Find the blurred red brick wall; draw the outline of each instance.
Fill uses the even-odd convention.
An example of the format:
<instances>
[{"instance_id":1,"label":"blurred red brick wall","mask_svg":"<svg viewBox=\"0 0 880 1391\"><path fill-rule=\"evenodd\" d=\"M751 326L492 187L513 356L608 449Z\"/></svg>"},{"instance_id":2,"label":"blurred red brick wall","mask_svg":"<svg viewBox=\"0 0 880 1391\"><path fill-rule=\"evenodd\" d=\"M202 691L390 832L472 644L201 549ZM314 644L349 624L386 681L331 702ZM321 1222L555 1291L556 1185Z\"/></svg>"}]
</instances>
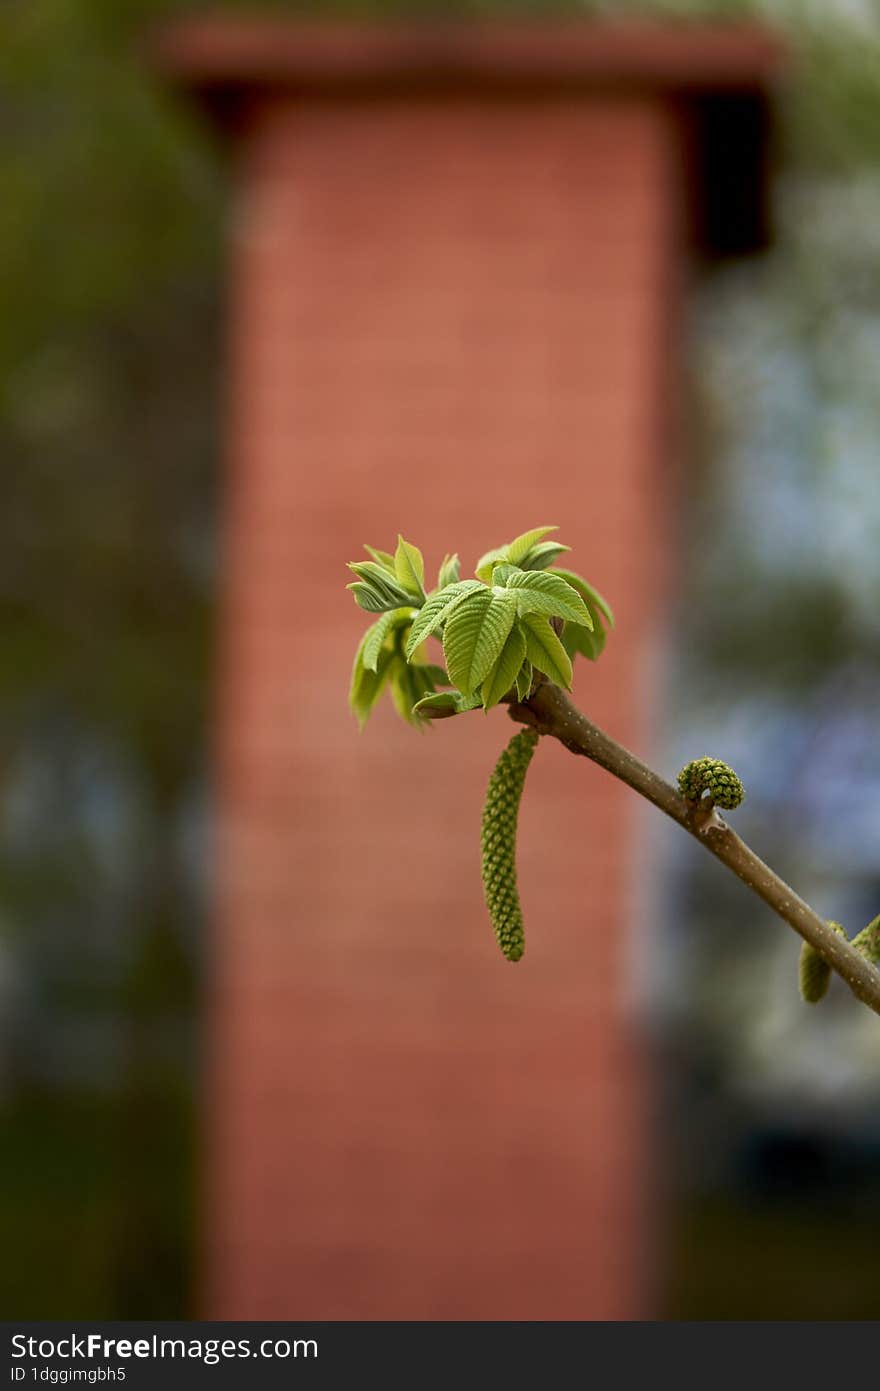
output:
<instances>
[{"instance_id":1,"label":"blurred red brick wall","mask_svg":"<svg viewBox=\"0 0 880 1391\"><path fill-rule=\"evenodd\" d=\"M668 105L646 96L484 101L474 97L264 101L240 150L233 233L231 466L219 745L219 872L209 1076L206 1314L220 1318L623 1319L646 1313L651 1179L641 1060L624 984L635 879L634 800L607 776L555 746L542 746L528 777L519 852L528 952L518 966L501 960L480 900L479 823L485 780L511 728L502 712L460 718L419 737L382 706L361 737L345 705L351 658L366 618L342 588L363 541L389 549L399 529L423 548L432 574L446 549L459 549L468 571L481 550L533 525L558 522L580 568L612 599L620 626L599 666L581 665L576 698L621 740L646 750L644 653L662 606L672 503L667 454L670 322L680 261L679 130Z\"/></svg>"}]
</instances>

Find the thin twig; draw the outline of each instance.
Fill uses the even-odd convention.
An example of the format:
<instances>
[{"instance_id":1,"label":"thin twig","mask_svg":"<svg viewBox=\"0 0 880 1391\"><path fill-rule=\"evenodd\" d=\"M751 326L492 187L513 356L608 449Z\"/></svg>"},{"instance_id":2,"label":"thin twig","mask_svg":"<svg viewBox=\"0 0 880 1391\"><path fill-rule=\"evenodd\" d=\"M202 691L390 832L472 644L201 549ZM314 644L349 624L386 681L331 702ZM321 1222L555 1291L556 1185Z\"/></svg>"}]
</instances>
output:
<instances>
[{"instance_id":1,"label":"thin twig","mask_svg":"<svg viewBox=\"0 0 880 1391\"><path fill-rule=\"evenodd\" d=\"M707 816L705 809L683 798L676 789L587 719L560 688L546 682L533 691L526 702L510 704L510 718L557 739L573 753L591 759L667 814L743 881L753 891L822 956L863 1003L880 1015L880 971L840 936L747 846L716 811Z\"/></svg>"}]
</instances>

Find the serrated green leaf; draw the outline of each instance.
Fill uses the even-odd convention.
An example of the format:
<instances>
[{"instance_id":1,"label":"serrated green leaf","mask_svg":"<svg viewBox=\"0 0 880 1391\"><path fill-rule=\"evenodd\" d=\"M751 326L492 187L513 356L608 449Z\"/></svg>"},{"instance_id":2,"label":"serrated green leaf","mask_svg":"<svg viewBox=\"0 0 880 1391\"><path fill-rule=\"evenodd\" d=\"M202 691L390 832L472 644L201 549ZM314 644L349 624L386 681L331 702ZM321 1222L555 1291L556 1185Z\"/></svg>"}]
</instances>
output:
<instances>
[{"instance_id":1,"label":"serrated green leaf","mask_svg":"<svg viewBox=\"0 0 880 1391\"><path fill-rule=\"evenodd\" d=\"M426 696L419 700L413 708L423 719L443 719L478 708L480 704L479 696L464 697L457 689Z\"/></svg>"},{"instance_id":2,"label":"serrated green leaf","mask_svg":"<svg viewBox=\"0 0 880 1391\"><path fill-rule=\"evenodd\" d=\"M524 661L516 678L516 684L517 696L520 701L526 700L530 693L533 676L533 669L530 661Z\"/></svg>"},{"instance_id":3,"label":"serrated green leaf","mask_svg":"<svg viewBox=\"0 0 880 1391\"><path fill-rule=\"evenodd\" d=\"M363 657L366 644L372 629L368 629L362 636L355 653L351 674L349 692L349 700L351 704L354 700L356 692L365 672Z\"/></svg>"},{"instance_id":4,"label":"serrated green leaf","mask_svg":"<svg viewBox=\"0 0 880 1391\"><path fill-rule=\"evenodd\" d=\"M424 728L423 718L414 708L422 698L435 694L435 688L431 673L433 669L420 663L406 664L400 649L396 646L394 651L387 654L390 659L388 679L390 692L394 707L399 716L408 723Z\"/></svg>"},{"instance_id":5,"label":"serrated green leaf","mask_svg":"<svg viewBox=\"0 0 880 1391\"><path fill-rule=\"evenodd\" d=\"M359 580L346 586L353 594L355 601L360 608L367 612L374 613L380 613L399 606L399 600L391 600L376 591L373 586Z\"/></svg>"},{"instance_id":6,"label":"serrated green leaf","mask_svg":"<svg viewBox=\"0 0 880 1391\"><path fill-rule=\"evenodd\" d=\"M402 611L398 610L387 612L368 629L364 637L363 646L363 666L368 670L376 671L379 654L387 636L393 629L396 615Z\"/></svg>"},{"instance_id":7,"label":"serrated green leaf","mask_svg":"<svg viewBox=\"0 0 880 1391\"><path fill-rule=\"evenodd\" d=\"M426 663L412 663L410 667L412 684L419 698L427 694L433 694L435 690L434 672L440 669Z\"/></svg>"},{"instance_id":8,"label":"serrated green leaf","mask_svg":"<svg viewBox=\"0 0 880 1391\"><path fill-rule=\"evenodd\" d=\"M455 605L446 622L443 641L447 669L451 680L465 695L471 695L498 658L517 614L515 596L505 590L493 590L481 587Z\"/></svg>"},{"instance_id":9,"label":"serrated green leaf","mask_svg":"<svg viewBox=\"0 0 880 1391\"><path fill-rule=\"evenodd\" d=\"M562 636L563 644L571 657L578 653L593 661L598 659L605 647L607 637L604 622L613 627L614 619L610 607L601 594L580 575L563 569L554 572L562 575L578 592L584 601L593 621L593 632L580 625L567 624Z\"/></svg>"},{"instance_id":10,"label":"serrated green leaf","mask_svg":"<svg viewBox=\"0 0 880 1391\"><path fill-rule=\"evenodd\" d=\"M572 671L571 660L547 618L535 615L527 615L520 620L525 639L527 656L534 666L543 673L552 681L566 689L571 689Z\"/></svg>"},{"instance_id":11,"label":"serrated green leaf","mask_svg":"<svg viewBox=\"0 0 880 1391\"><path fill-rule=\"evenodd\" d=\"M505 641L503 648L491 669L483 679L481 685L483 707L486 711L498 704L513 686L526 654L526 641L518 625L514 623Z\"/></svg>"},{"instance_id":12,"label":"serrated green leaf","mask_svg":"<svg viewBox=\"0 0 880 1391\"><path fill-rule=\"evenodd\" d=\"M564 544L551 541L539 543L531 548L518 564L522 570L543 570L550 566L560 554L570 551L571 548Z\"/></svg>"},{"instance_id":13,"label":"serrated green leaf","mask_svg":"<svg viewBox=\"0 0 880 1391\"><path fill-rule=\"evenodd\" d=\"M405 541L400 535L394 561L397 580L406 590L424 600L424 563L421 551L415 546Z\"/></svg>"},{"instance_id":14,"label":"serrated green leaf","mask_svg":"<svg viewBox=\"0 0 880 1391\"><path fill-rule=\"evenodd\" d=\"M594 614L594 627L592 631L581 625L566 623L561 638L563 645L571 658L578 653L592 661L597 660L604 648L606 640L606 633L597 614Z\"/></svg>"},{"instance_id":15,"label":"serrated green leaf","mask_svg":"<svg viewBox=\"0 0 880 1391\"><path fill-rule=\"evenodd\" d=\"M460 563L458 553L445 556L438 573L438 588L441 589L458 581L460 577Z\"/></svg>"},{"instance_id":16,"label":"serrated green leaf","mask_svg":"<svg viewBox=\"0 0 880 1391\"><path fill-rule=\"evenodd\" d=\"M394 557L389 553L377 549L365 544L364 549L372 558L377 563L384 569L388 571L392 576L396 576Z\"/></svg>"},{"instance_id":17,"label":"serrated green leaf","mask_svg":"<svg viewBox=\"0 0 880 1391\"><path fill-rule=\"evenodd\" d=\"M391 650L384 650L380 653L375 672L363 666L363 639L354 659L349 695L349 704L358 721L360 727L363 728L386 683L394 654Z\"/></svg>"},{"instance_id":18,"label":"serrated green leaf","mask_svg":"<svg viewBox=\"0 0 880 1391\"><path fill-rule=\"evenodd\" d=\"M377 598L383 600L382 608L386 609L404 606L413 606L416 600L413 594L402 586L398 580L377 563L369 562L349 562L348 566L357 576L359 580L367 584L375 591ZM381 611L375 607L372 611Z\"/></svg>"},{"instance_id":19,"label":"serrated green leaf","mask_svg":"<svg viewBox=\"0 0 880 1391\"><path fill-rule=\"evenodd\" d=\"M521 565L523 559L528 553L544 536L553 531L558 530L558 526L546 526L533 529L516 537L505 549L505 558L511 563L517 566Z\"/></svg>"},{"instance_id":20,"label":"serrated green leaf","mask_svg":"<svg viewBox=\"0 0 880 1391\"><path fill-rule=\"evenodd\" d=\"M614 616L609 604L599 592L580 575L558 566L553 572L559 575L577 591L588 606L596 609L603 615L610 627L614 627Z\"/></svg>"},{"instance_id":21,"label":"serrated green leaf","mask_svg":"<svg viewBox=\"0 0 880 1391\"><path fill-rule=\"evenodd\" d=\"M425 663L423 668L435 685L449 685L451 684L444 668L430 663Z\"/></svg>"},{"instance_id":22,"label":"serrated green leaf","mask_svg":"<svg viewBox=\"0 0 880 1391\"><path fill-rule=\"evenodd\" d=\"M493 567L491 578L492 585L506 586L509 576L515 573L522 573L521 568L510 564L506 562L502 562Z\"/></svg>"},{"instance_id":23,"label":"serrated green leaf","mask_svg":"<svg viewBox=\"0 0 880 1391\"><path fill-rule=\"evenodd\" d=\"M491 578L494 567L507 560L506 548L496 548L485 553L478 561L475 571L477 578L487 584L491 583Z\"/></svg>"},{"instance_id":24,"label":"serrated green leaf","mask_svg":"<svg viewBox=\"0 0 880 1391\"><path fill-rule=\"evenodd\" d=\"M411 674L414 670L397 655L391 665L389 676L389 685L392 702L399 716L408 723L417 723L418 717L413 715L413 708L416 702L425 692L419 690Z\"/></svg>"},{"instance_id":25,"label":"serrated green leaf","mask_svg":"<svg viewBox=\"0 0 880 1391\"><path fill-rule=\"evenodd\" d=\"M428 597L414 620L412 629L405 647L405 655L409 661L417 649L429 636L436 632L455 606L467 595L485 588L478 580L464 580L452 584Z\"/></svg>"},{"instance_id":26,"label":"serrated green leaf","mask_svg":"<svg viewBox=\"0 0 880 1391\"><path fill-rule=\"evenodd\" d=\"M539 613L592 627L592 619L586 605L578 592L555 572L514 570L507 579L506 588L517 595L519 613Z\"/></svg>"},{"instance_id":27,"label":"serrated green leaf","mask_svg":"<svg viewBox=\"0 0 880 1391\"><path fill-rule=\"evenodd\" d=\"M409 596L397 580L395 575L390 574L384 566L374 561L348 562L348 568L354 572L361 580L374 585L381 591L386 586L398 592L404 593L408 599Z\"/></svg>"}]
</instances>

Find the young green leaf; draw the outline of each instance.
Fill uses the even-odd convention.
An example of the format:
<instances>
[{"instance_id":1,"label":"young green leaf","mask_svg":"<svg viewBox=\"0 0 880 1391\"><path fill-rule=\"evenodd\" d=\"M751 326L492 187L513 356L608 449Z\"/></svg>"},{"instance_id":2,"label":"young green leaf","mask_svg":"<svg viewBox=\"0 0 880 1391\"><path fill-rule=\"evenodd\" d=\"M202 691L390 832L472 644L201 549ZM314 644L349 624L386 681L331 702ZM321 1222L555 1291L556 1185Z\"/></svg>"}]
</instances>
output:
<instances>
[{"instance_id":1,"label":"young green leaf","mask_svg":"<svg viewBox=\"0 0 880 1391\"><path fill-rule=\"evenodd\" d=\"M564 544L551 541L539 543L531 548L518 564L522 570L543 570L550 566L559 555L568 552L571 548Z\"/></svg>"},{"instance_id":2,"label":"young green leaf","mask_svg":"<svg viewBox=\"0 0 880 1391\"><path fill-rule=\"evenodd\" d=\"M358 581L345 586L351 591L358 606L366 612L375 613L380 613L399 606L399 599L390 600L387 596L381 594L370 584Z\"/></svg>"},{"instance_id":3,"label":"young green leaf","mask_svg":"<svg viewBox=\"0 0 880 1391\"><path fill-rule=\"evenodd\" d=\"M415 602L413 594L403 587L396 578L388 573L379 563L369 562L350 562L348 567L357 575L358 579L372 588L377 596L377 601L381 600L383 610L407 605L412 606ZM374 607L372 611L382 611Z\"/></svg>"},{"instance_id":4,"label":"young green leaf","mask_svg":"<svg viewBox=\"0 0 880 1391\"><path fill-rule=\"evenodd\" d=\"M516 686L517 696L520 701L526 700L530 693L533 676L532 664L527 660L523 662L516 678Z\"/></svg>"},{"instance_id":5,"label":"young green leaf","mask_svg":"<svg viewBox=\"0 0 880 1391\"><path fill-rule=\"evenodd\" d=\"M357 691L366 671L363 658L366 644L373 628L369 628L363 635L357 647L352 667L349 691L349 703L353 703Z\"/></svg>"},{"instance_id":6,"label":"young green leaf","mask_svg":"<svg viewBox=\"0 0 880 1391\"><path fill-rule=\"evenodd\" d=\"M408 622L412 609L397 609L385 613L368 629L364 636L362 648L363 652L363 662L366 669L376 671L379 654L388 635L398 624Z\"/></svg>"},{"instance_id":7,"label":"young green leaf","mask_svg":"<svg viewBox=\"0 0 880 1391\"><path fill-rule=\"evenodd\" d=\"M607 636L604 623L613 626L613 617L610 607L601 595L582 577L565 569L555 570L580 594L590 613L593 623L592 632L582 625L566 624L562 637L563 644L571 657L578 653L593 661L598 659L605 647Z\"/></svg>"},{"instance_id":8,"label":"young green leaf","mask_svg":"<svg viewBox=\"0 0 880 1391\"><path fill-rule=\"evenodd\" d=\"M533 666L544 673L550 680L567 689L571 688L572 672L571 661L558 637L547 619L538 615L527 615L520 620L526 643L526 653Z\"/></svg>"},{"instance_id":9,"label":"young green leaf","mask_svg":"<svg viewBox=\"0 0 880 1391\"><path fill-rule=\"evenodd\" d=\"M423 695L412 675L413 669L396 654L389 671L389 685L392 702L399 716L408 723L419 724L419 717L413 715L413 708L417 700Z\"/></svg>"},{"instance_id":10,"label":"young green leaf","mask_svg":"<svg viewBox=\"0 0 880 1391\"><path fill-rule=\"evenodd\" d=\"M434 673L439 671L444 675L441 669L430 664L419 662L414 662L410 664L412 677L420 696L433 693L435 689Z\"/></svg>"},{"instance_id":11,"label":"young green leaf","mask_svg":"<svg viewBox=\"0 0 880 1391\"><path fill-rule=\"evenodd\" d=\"M424 720L415 708L420 699L435 694L435 688L432 674L435 669L426 664L418 663L408 664L404 659L398 634L393 652L390 653L391 661L389 668L389 684L392 701L397 712L405 721L418 727L424 728Z\"/></svg>"},{"instance_id":12,"label":"young green leaf","mask_svg":"<svg viewBox=\"0 0 880 1391\"><path fill-rule=\"evenodd\" d=\"M604 617L610 627L614 627L614 617L610 606L601 594L580 575L563 568L559 567L553 572L559 575L576 590L581 596L588 608L598 610Z\"/></svg>"},{"instance_id":13,"label":"young green leaf","mask_svg":"<svg viewBox=\"0 0 880 1391\"><path fill-rule=\"evenodd\" d=\"M394 561L397 580L408 591L416 595L419 599L424 600L424 563L421 551L413 545L405 541L400 535Z\"/></svg>"},{"instance_id":14,"label":"young green leaf","mask_svg":"<svg viewBox=\"0 0 880 1391\"><path fill-rule=\"evenodd\" d=\"M491 576L491 582L493 586L506 586L509 578L512 574L524 573L520 567L512 565L506 562L502 562L494 565Z\"/></svg>"},{"instance_id":15,"label":"young green leaf","mask_svg":"<svg viewBox=\"0 0 880 1391\"><path fill-rule=\"evenodd\" d=\"M597 612L592 613L594 625L592 630L581 625L566 623L561 638L562 643L570 657L579 654L593 661L597 660L604 648L607 636Z\"/></svg>"},{"instance_id":16,"label":"young green leaf","mask_svg":"<svg viewBox=\"0 0 880 1391\"><path fill-rule=\"evenodd\" d=\"M360 728L363 728L386 683L394 654L390 649L383 649L378 658L376 670L367 669L363 663L364 640L362 640L357 652L353 666L349 695L349 704L358 721Z\"/></svg>"},{"instance_id":17,"label":"young green leaf","mask_svg":"<svg viewBox=\"0 0 880 1391\"><path fill-rule=\"evenodd\" d=\"M452 584L428 597L416 617L405 648L405 655L409 661L417 648L431 635L436 632L455 606L469 594L486 588L478 580L464 580Z\"/></svg>"},{"instance_id":18,"label":"young green leaf","mask_svg":"<svg viewBox=\"0 0 880 1391\"><path fill-rule=\"evenodd\" d=\"M475 571L477 578L486 584L490 584L494 567L506 561L507 557L506 548L496 548L485 553L478 561Z\"/></svg>"},{"instance_id":19,"label":"young green leaf","mask_svg":"<svg viewBox=\"0 0 880 1391\"><path fill-rule=\"evenodd\" d=\"M527 571L515 570L507 577L506 586L509 591L516 591L519 613L540 613L561 618L591 628L592 620L588 609L578 592L556 573L540 571Z\"/></svg>"},{"instance_id":20,"label":"young green leaf","mask_svg":"<svg viewBox=\"0 0 880 1391\"><path fill-rule=\"evenodd\" d=\"M438 588L441 589L458 581L460 577L460 568L459 555L455 554L445 556L438 573Z\"/></svg>"},{"instance_id":21,"label":"young green leaf","mask_svg":"<svg viewBox=\"0 0 880 1391\"><path fill-rule=\"evenodd\" d=\"M394 557L389 553L374 548L365 544L364 549L370 555L372 559L393 576L396 574Z\"/></svg>"},{"instance_id":22,"label":"young green leaf","mask_svg":"<svg viewBox=\"0 0 880 1391\"><path fill-rule=\"evenodd\" d=\"M426 675L430 678L434 685L450 685L448 676L444 668L430 663L420 664Z\"/></svg>"},{"instance_id":23,"label":"young green leaf","mask_svg":"<svg viewBox=\"0 0 880 1391\"><path fill-rule=\"evenodd\" d=\"M479 696L464 697L457 689L423 696L412 709L424 719L441 719L478 708L481 702Z\"/></svg>"},{"instance_id":24,"label":"young green leaf","mask_svg":"<svg viewBox=\"0 0 880 1391\"><path fill-rule=\"evenodd\" d=\"M525 657L526 649L525 639L517 623L513 624L502 649L492 668L483 679L481 685L483 707L487 711L498 703L504 697L514 684Z\"/></svg>"},{"instance_id":25,"label":"young green leaf","mask_svg":"<svg viewBox=\"0 0 880 1391\"><path fill-rule=\"evenodd\" d=\"M447 669L451 680L465 695L472 695L501 653L516 616L516 597L507 591L497 591L482 586L455 605L446 622L443 641Z\"/></svg>"},{"instance_id":26,"label":"young green leaf","mask_svg":"<svg viewBox=\"0 0 880 1391\"><path fill-rule=\"evenodd\" d=\"M515 538L506 548L506 559L511 563L518 566L522 564L523 559L542 538L552 531L558 530L558 526L546 526L533 529Z\"/></svg>"},{"instance_id":27,"label":"young green leaf","mask_svg":"<svg viewBox=\"0 0 880 1391\"><path fill-rule=\"evenodd\" d=\"M388 572L382 564L373 561L348 562L348 567L363 581L372 584L381 591L386 587L392 591L404 594L408 600L409 596L394 574Z\"/></svg>"}]
</instances>

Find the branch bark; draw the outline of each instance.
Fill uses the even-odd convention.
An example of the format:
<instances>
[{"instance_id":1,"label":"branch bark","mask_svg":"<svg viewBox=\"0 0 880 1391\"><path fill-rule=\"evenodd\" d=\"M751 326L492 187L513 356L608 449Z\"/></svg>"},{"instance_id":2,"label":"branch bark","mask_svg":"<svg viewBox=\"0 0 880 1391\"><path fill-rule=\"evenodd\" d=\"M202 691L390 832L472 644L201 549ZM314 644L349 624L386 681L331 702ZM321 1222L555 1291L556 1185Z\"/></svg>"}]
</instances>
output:
<instances>
[{"instance_id":1,"label":"branch bark","mask_svg":"<svg viewBox=\"0 0 880 1391\"><path fill-rule=\"evenodd\" d=\"M807 942L815 948L862 1002L880 1016L880 972L846 940L838 936L779 876L750 849L717 812L687 801L676 789L590 721L573 704L560 688L547 682L537 687L525 702L510 704L510 718L558 740L574 754L589 758L636 791L682 827L737 876Z\"/></svg>"}]
</instances>

